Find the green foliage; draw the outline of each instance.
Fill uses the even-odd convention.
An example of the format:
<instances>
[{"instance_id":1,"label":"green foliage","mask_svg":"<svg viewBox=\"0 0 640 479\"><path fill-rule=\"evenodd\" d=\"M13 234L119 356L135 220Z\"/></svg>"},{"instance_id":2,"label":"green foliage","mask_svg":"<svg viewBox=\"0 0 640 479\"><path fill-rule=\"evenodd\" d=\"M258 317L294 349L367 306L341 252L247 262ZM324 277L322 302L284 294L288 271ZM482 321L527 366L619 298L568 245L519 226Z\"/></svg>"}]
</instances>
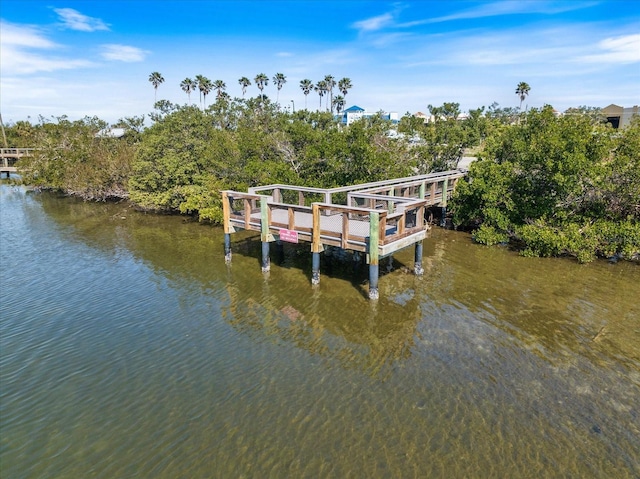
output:
<instances>
[{"instance_id":1,"label":"green foliage","mask_svg":"<svg viewBox=\"0 0 640 479\"><path fill-rule=\"evenodd\" d=\"M584 263L598 256L632 259L640 256L640 119L621 132L603 124L589 109L558 117L550 107L512 116L512 112L498 110L496 105L471 111L466 119L459 119L459 104L451 103L429 108L436 120L425 124L422 120L405 114L397 128L401 135L393 134L391 123L376 115L345 126L336 122L331 113L302 110L291 114L282 111L265 96L234 100L222 95L204 111L195 106L178 106L164 100L156 103L151 127L144 129L144 116L121 119L118 125L128 130L123 139L96 136L107 124L95 117L72 122L64 116L52 122L41 118L39 124L20 122L6 128L13 145L38 148L36 155L21 160L25 182L43 188L52 188L88 199L129 198L137 207L147 210L188 214L216 223L222 221L221 189L245 190L249 186L283 183L322 187L332 187L455 168L465 147L483 145L478 161L471 164L468 178L459 182L449 207L454 212L454 225L473 229L476 242L490 245L511 242L529 256L572 255Z\"/></svg>"},{"instance_id":2,"label":"green foliage","mask_svg":"<svg viewBox=\"0 0 640 479\"><path fill-rule=\"evenodd\" d=\"M582 262L590 261L596 256L632 258L639 253L638 224L640 209L640 119L619 134L587 114L556 116L550 106L540 110L533 110L523 116L520 123L497 130L496 137L487 142L480 160L472 164L467 180L460 182L450 206L454 212L454 224L478 229L474 234L475 240L487 244L495 244L508 238L523 247L523 254L541 256L572 255Z\"/></svg>"},{"instance_id":3,"label":"green foliage","mask_svg":"<svg viewBox=\"0 0 640 479\"><path fill-rule=\"evenodd\" d=\"M131 160L136 149L135 142L99 136L98 132L107 126L105 122L95 117L72 122L63 116L52 122L41 117L38 125L23 124L17 125L21 136L28 146L36 148L35 155L21 158L18 165L21 170L24 182L37 187L57 190L89 200L119 199L127 197L127 183L131 168Z\"/></svg>"},{"instance_id":4,"label":"green foliage","mask_svg":"<svg viewBox=\"0 0 640 479\"><path fill-rule=\"evenodd\" d=\"M220 186L215 180L237 161L238 153L230 139L227 131L214 128L212 122L206 120L206 114L196 107L188 106L167 115L142 134L141 144L136 154L129 186L131 200L139 206L145 209L170 212L195 213L202 209L207 211L207 217L217 218L220 206L220 201L216 186Z\"/></svg>"},{"instance_id":5,"label":"green foliage","mask_svg":"<svg viewBox=\"0 0 640 479\"><path fill-rule=\"evenodd\" d=\"M389 123L377 117L357 122L347 127L340 126L329 112L316 113L305 110L290 114L282 112L266 98L244 100L220 98L204 112L189 106L167 109L142 135L129 184L131 200L143 209L169 212L174 211L197 215L203 220L221 221L220 189L245 189L250 186L283 183L325 187L372 181L392 176L405 176L411 173L412 163L396 160L403 148L388 138Z\"/></svg>"}]
</instances>

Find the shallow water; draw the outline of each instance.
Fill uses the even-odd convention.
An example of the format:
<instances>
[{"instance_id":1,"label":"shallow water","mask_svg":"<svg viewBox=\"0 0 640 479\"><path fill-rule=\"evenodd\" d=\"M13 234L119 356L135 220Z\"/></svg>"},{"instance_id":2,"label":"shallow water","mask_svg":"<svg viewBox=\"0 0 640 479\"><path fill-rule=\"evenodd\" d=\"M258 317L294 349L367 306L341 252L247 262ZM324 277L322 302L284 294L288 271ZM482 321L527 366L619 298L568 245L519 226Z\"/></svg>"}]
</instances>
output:
<instances>
[{"instance_id":1,"label":"shallow water","mask_svg":"<svg viewBox=\"0 0 640 479\"><path fill-rule=\"evenodd\" d=\"M260 273L260 238L246 232L232 235L233 265L224 265L222 230L175 217L143 215L123 204L89 204L4 185L0 187L0 476L8 478L148 477L152 478L247 477L567 477L640 478L640 266L631 263L579 265L568 259L527 259L507 250L474 245L466 234L434 228L424 245L424 277L412 275L413 250L395 255L390 273L381 265L380 301L367 300L367 268L350 260L323 262L320 286L312 288L309 247L286 245L280 253L273 248L271 273Z\"/></svg>"}]
</instances>

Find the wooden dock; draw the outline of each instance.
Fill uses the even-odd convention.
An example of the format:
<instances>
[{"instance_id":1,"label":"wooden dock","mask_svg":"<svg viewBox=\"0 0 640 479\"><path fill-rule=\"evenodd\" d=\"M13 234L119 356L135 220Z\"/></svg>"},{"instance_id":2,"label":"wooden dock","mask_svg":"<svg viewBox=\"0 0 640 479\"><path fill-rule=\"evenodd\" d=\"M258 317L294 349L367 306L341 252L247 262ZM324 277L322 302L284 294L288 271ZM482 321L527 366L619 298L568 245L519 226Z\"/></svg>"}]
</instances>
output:
<instances>
[{"instance_id":1,"label":"wooden dock","mask_svg":"<svg viewBox=\"0 0 640 479\"><path fill-rule=\"evenodd\" d=\"M4 172L9 179L11 173L16 173L17 171L15 164L19 159L25 156L29 156L34 149L32 148L0 148L0 177Z\"/></svg>"},{"instance_id":2,"label":"wooden dock","mask_svg":"<svg viewBox=\"0 0 640 479\"><path fill-rule=\"evenodd\" d=\"M411 245L415 245L415 274L422 274L422 241L426 236L428 225L426 215L429 207L441 207L445 215L447 203L458 180L467 174L464 169L442 172L329 189L313 188L281 184L250 188L248 192L222 191L223 203L225 243L225 261L231 262L231 244L230 235L240 229L260 232L262 244L262 272L268 272L270 268L269 250L271 242L277 241L297 243L306 242L311 244L312 260L312 284L318 284L320 276L320 253L329 246L365 253L369 267L369 297L376 300L378 296L378 270L379 260Z\"/></svg>"}]
</instances>

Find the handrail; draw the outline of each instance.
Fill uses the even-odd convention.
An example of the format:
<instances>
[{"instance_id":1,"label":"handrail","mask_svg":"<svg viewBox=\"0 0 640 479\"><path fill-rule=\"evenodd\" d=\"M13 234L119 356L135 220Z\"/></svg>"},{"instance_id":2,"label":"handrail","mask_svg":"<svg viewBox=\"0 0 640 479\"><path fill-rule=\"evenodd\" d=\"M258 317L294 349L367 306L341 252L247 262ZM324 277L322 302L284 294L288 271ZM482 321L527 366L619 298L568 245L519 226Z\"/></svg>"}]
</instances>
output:
<instances>
[{"instance_id":1,"label":"handrail","mask_svg":"<svg viewBox=\"0 0 640 479\"><path fill-rule=\"evenodd\" d=\"M394 186L411 182L415 184L420 184L426 180L441 181L446 178L457 177L461 177L466 174L464 170L460 169L446 171L393 179L332 188L324 188L308 187L296 185L274 184L249 188L248 191L255 194L260 191L275 190L294 190L320 194L324 194L327 199L326 203L330 203L331 196L336 193L342 193L354 191L361 191L382 186Z\"/></svg>"}]
</instances>

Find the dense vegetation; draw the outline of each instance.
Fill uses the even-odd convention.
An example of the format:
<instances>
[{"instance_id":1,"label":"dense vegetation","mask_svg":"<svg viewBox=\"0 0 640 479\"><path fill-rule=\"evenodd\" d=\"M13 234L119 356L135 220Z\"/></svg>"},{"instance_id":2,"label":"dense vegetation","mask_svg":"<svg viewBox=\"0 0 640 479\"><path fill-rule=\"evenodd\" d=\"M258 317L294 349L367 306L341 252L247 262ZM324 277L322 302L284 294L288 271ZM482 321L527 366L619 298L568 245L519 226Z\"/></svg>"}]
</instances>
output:
<instances>
[{"instance_id":1,"label":"dense vegetation","mask_svg":"<svg viewBox=\"0 0 640 479\"><path fill-rule=\"evenodd\" d=\"M338 123L330 112L283 111L266 97L232 100L223 94L206 109L160 101L151 115L152 125L145 129L143 117L125 118L117 124L127 132L121 139L98 133L108 125L95 117L72 122L64 117L51 121L40 118L39 123L19 122L6 128L11 146L39 148L34 156L21 160L25 182L38 187L58 190L92 200L128 199L143 210L189 214L214 223L221 220L220 190L282 182L310 186L330 187L455 168L465 149L474 148L480 159L473 163L467 179L460 182L451 204L455 226L472 229L475 240L484 244L511 243L527 255L572 255L585 262L596 256L632 258L640 252L640 120L619 131L602 122L594 109L578 108L558 117L550 107L523 114L518 109L478 108L461 120L458 103L428 107L434 121L428 122L407 113L396 126L376 115L345 126Z\"/></svg>"},{"instance_id":2,"label":"dense vegetation","mask_svg":"<svg viewBox=\"0 0 640 479\"><path fill-rule=\"evenodd\" d=\"M511 243L521 245L523 254L533 256L555 256L565 254L575 256L583 263L597 256L631 259L640 253L640 121L637 117L631 126L618 132L584 114L566 114L557 118L550 106L541 110L529 112L520 123L501 129L487 141L479 161L473 163L467 180L460 183L452 203L455 224L477 226L473 237L483 244Z\"/></svg>"}]
</instances>

